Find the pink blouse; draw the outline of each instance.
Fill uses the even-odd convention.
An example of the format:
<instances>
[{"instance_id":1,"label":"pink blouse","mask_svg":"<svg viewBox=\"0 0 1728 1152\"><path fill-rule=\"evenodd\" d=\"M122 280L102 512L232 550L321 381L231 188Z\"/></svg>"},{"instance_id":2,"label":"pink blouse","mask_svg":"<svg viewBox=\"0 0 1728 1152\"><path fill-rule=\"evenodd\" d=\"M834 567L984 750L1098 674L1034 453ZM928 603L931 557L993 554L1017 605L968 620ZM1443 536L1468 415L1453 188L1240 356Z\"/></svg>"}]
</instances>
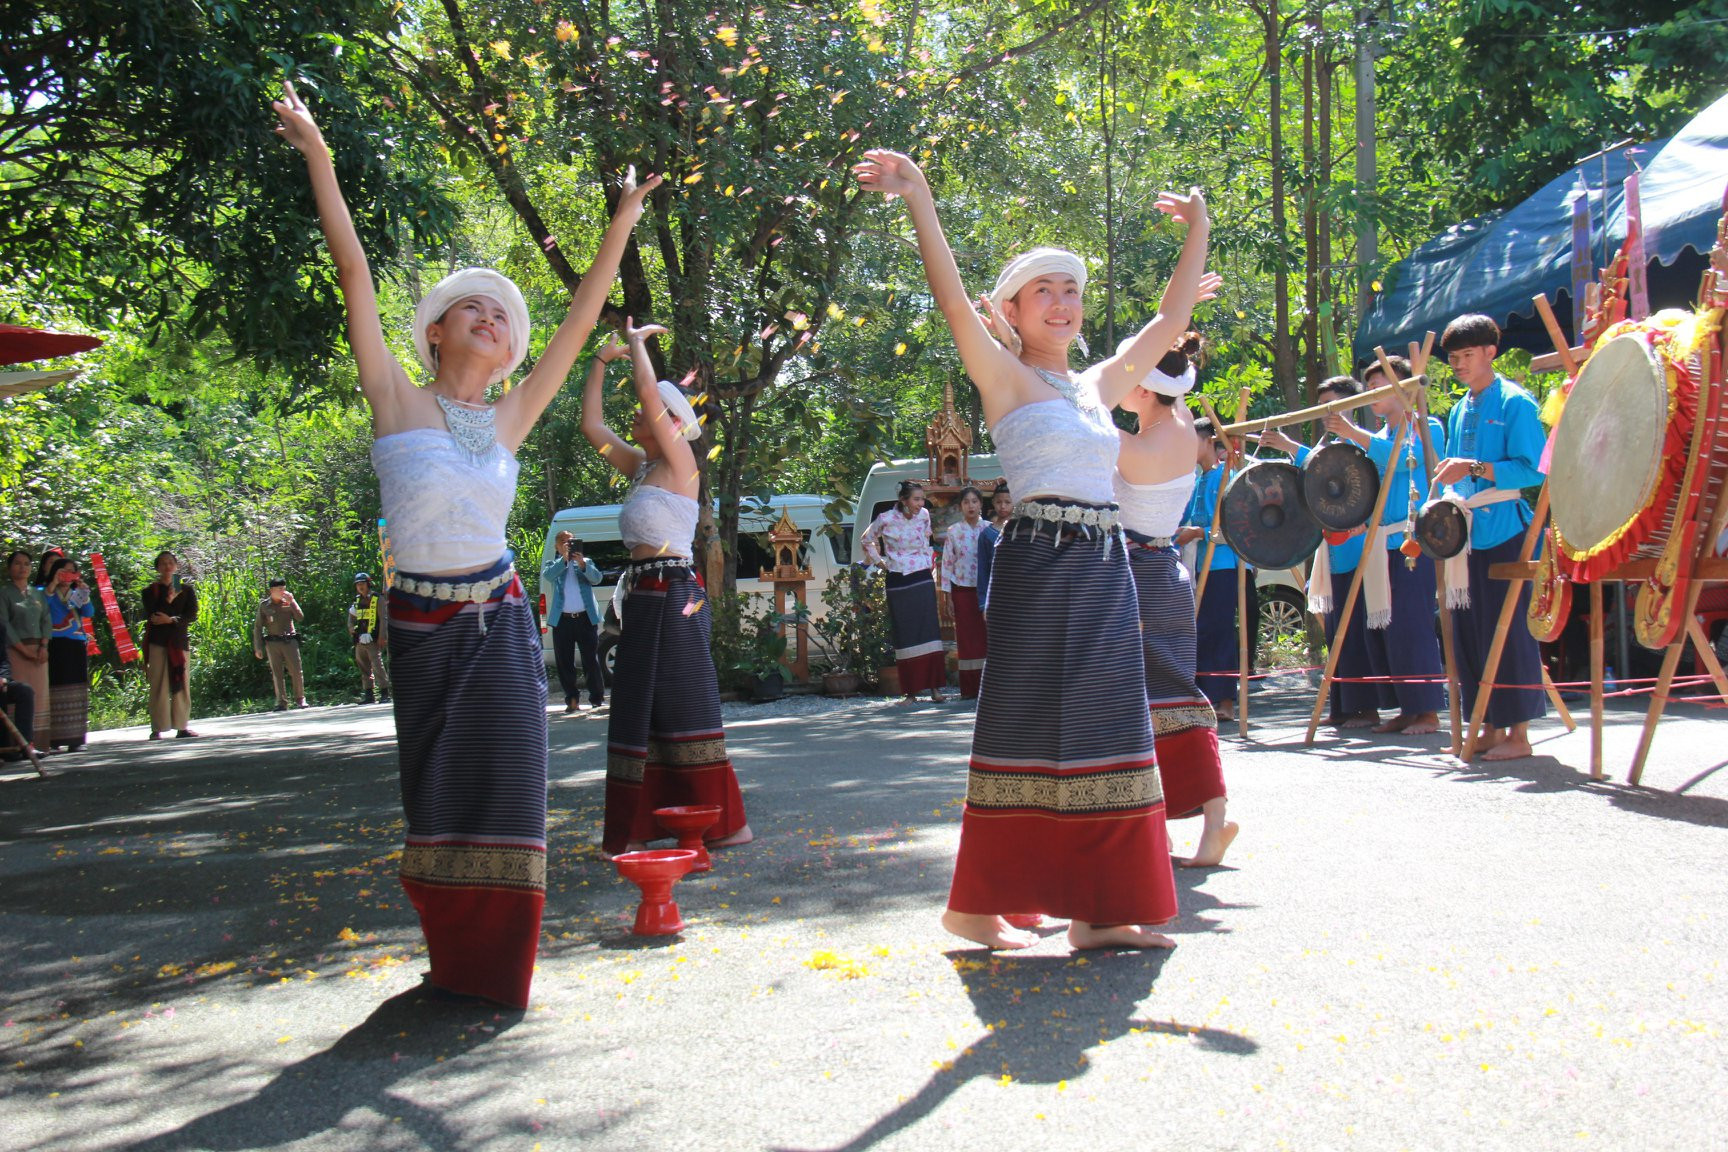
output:
<instances>
[{"instance_id":1,"label":"pink blouse","mask_svg":"<svg viewBox=\"0 0 1728 1152\"><path fill-rule=\"evenodd\" d=\"M889 571L901 574L910 574L933 567L933 553L930 541L931 521L928 509L924 507L911 519L904 517L897 506L880 514L865 531L861 539L861 550L872 563L885 562Z\"/></svg>"},{"instance_id":2,"label":"pink blouse","mask_svg":"<svg viewBox=\"0 0 1728 1152\"><path fill-rule=\"evenodd\" d=\"M942 560L941 586L946 591L957 585L976 588L978 577L978 541L985 524L982 520L974 526L961 519L949 525L945 533Z\"/></svg>"}]
</instances>

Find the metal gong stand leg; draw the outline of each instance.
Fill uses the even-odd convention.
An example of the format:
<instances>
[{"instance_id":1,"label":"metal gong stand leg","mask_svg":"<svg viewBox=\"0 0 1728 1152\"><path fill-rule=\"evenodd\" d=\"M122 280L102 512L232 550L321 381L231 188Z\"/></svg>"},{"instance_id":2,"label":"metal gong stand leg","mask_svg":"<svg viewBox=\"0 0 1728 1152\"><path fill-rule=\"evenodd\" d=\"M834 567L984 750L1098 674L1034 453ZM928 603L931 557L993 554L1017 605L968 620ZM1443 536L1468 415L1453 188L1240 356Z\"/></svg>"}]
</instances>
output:
<instances>
[{"instance_id":1,"label":"metal gong stand leg","mask_svg":"<svg viewBox=\"0 0 1728 1152\"><path fill-rule=\"evenodd\" d=\"M1354 608L1359 596L1368 560L1379 543L1383 510L1393 484L1382 483L1369 519L1362 553L1363 558L1354 571L1329 651L1326 665L1305 737L1305 744L1312 745L1325 707L1347 635ZM1391 460L1396 461L1408 433L1408 424L1401 424L1392 441ZM1323 542L1320 547L1329 546Z\"/></svg>"}]
</instances>

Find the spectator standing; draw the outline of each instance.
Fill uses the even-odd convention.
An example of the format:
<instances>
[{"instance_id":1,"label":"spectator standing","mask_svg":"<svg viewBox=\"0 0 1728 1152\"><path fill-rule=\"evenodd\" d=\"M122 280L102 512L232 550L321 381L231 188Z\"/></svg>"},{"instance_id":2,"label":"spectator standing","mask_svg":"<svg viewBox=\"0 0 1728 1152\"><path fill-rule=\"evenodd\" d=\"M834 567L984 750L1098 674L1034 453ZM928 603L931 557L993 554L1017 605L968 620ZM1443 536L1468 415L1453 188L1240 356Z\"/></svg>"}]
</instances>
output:
<instances>
[{"instance_id":1,"label":"spectator standing","mask_svg":"<svg viewBox=\"0 0 1728 1152\"><path fill-rule=\"evenodd\" d=\"M8 629L9 643L0 650L0 658L9 659L12 670L9 679L28 685L34 693L35 715L47 717L50 700L48 680L48 642L52 629L51 615L45 595L40 588L31 583L31 556L22 549L10 553L7 564L7 579L0 582L0 602L5 606L0 615Z\"/></svg>"},{"instance_id":2,"label":"spectator standing","mask_svg":"<svg viewBox=\"0 0 1728 1152\"><path fill-rule=\"evenodd\" d=\"M13 679L9 656L11 649L11 635L3 615L0 615L0 709L11 707L12 711L12 722L22 743L16 754L28 759L34 755L33 738L36 694L29 684ZM7 744L11 733L7 733Z\"/></svg>"},{"instance_id":3,"label":"spectator standing","mask_svg":"<svg viewBox=\"0 0 1728 1152\"><path fill-rule=\"evenodd\" d=\"M598 656L597 605L592 588L603 581L602 569L584 554L584 543L565 530L556 536L554 556L541 565L541 588L546 597L548 618L552 628L555 662L565 701L565 715L579 711L580 685L576 676L575 653L579 648L591 706L598 708L604 704L604 674Z\"/></svg>"},{"instance_id":4,"label":"spectator standing","mask_svg":"<svg viewBox=\"0 0 1728 1152\"><path fill-rule=\"evenodd\" d=\"M354 649L354 658L361 675L362 695L358 703L391 702L391 686L384 660L384 652L387 647L387 612L383 598L372 594L369 574L362 572L355 574L356 599L348 611L348 629Z\"/></svg>"},{"instance_id":5,"label":"spectator standing","mask_svg":"<svg viewBox=\"0 0 1728 1152\"><path fill-rule=\"evenodd\" d=\"M158 739L170 728L181 738L195 738L198 734L189 728L190 703L189 680L189 626L197 619L198 603L194 587L179 576L177 557L165 549L154 559L158 578L146 587L141 598L147 615L144 647L149 687L151 723L150 740Z\"/></svg>"},{"instance_id":6,"label":"spectator standing","mask_svg":"<svg viewBox=\"0 0 1728 1152\"><path fill-rule=\"evenodd\" d=\"M70 752L83 748L88 733L89 687L87 640L94 613L88 589L82 584L76 562L62 556L49 562L45 595L49 608L52 629L48 647L48 678L50 686L49 747L64 745Z\"/></svg>"},{"instance_id":7,"label":"spectator standing","mask_svg":"<svg viewBox=\"0 0 1728 1152\"><path fill-rule=\"evenodd\" d=\"M270 580L268 594L259 604L253 624L252 635L255 657L263 660L268 656L276 701L275 711L309 707L304 691L303 672L297 624L305 615L282 577ZM285 679L291 681L293 692L291 698L285 690Z\"/></svg>"}]
</instances>

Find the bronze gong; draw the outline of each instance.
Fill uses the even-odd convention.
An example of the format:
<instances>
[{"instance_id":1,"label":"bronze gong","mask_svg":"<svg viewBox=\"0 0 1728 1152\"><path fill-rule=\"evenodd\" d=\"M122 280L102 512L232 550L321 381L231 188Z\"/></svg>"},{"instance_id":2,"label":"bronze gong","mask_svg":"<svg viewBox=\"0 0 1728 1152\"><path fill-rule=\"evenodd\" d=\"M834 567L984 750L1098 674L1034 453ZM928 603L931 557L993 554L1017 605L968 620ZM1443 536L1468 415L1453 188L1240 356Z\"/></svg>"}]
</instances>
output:
<instances>
[{"instance_id":1,"label":"bronze gong","mask_svg":"<svg viewBox=\"0 0 1728 1152\"><path fill-rule=\"evenodd\" d=\"M1363 449L1350 441L1335 441L1311 452L1302 466L1302 488L1307 507L1324 530L1347 531L1366 524L1371 516L1380 491L1380 475L1376 465Z\"/></svg>"},{"instance_id":2,"label":"bronze gong","mask_svg":"<svg viewBox=\"0 0 1728 1152\"><path fill-rule=\"evenodd\" d=\"M1468 524L1462 510L1450 500L1434 500L1424 507L1415 522L1414 534L1423 552L1437 561L1448 560L1462 551L1467 543Z\"/></svg>"},{"instance_id":3,"label":"bronze gong","mask_svg":"<svg viewBox=\"0 0 1728 1152\"><path fill-rule=\"evenodd\" d=\"M1222 531L1228 543L1250 566L1277 570L1294 568L1311 556L1322 540L1322 529L1304 503L1301 472L1292 464L1280 461L1257 461L1246 466L1232 478L1222 493Z\"/></svg>"}]
</instances>

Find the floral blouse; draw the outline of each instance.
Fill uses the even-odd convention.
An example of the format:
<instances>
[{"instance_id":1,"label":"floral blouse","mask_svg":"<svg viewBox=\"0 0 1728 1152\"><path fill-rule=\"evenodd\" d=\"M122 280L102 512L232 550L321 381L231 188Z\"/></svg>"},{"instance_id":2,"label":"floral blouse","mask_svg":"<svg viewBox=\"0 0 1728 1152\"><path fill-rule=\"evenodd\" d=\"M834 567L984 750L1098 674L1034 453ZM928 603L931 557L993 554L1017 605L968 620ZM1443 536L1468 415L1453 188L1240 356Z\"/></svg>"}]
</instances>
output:
<instances>
[{"instance_id":1,"label":"floral blouse","mask_svg":"<svg viewBox=\"0 0 1728 1152\"><path fill-rule=\"evenodd\" d=\"M910 574L932 568L934 559L931 544L931 520L928 508L920 509L916 516L907 519L896 506L880 514L865 531L861 539L861 547L866 557L873 563L885 563L889 571L901 574Z\"/></svg>"},{"instance_id":2,"label":"floral blouse","mask_svg":"<svg viewBox=\"0 0 1728 1152\"><path fill-rule=\"evenodd\" d=\"M977 525L972 525L960 518L946 529L943 548L941 586L946 591L957 585L976 588L978 580L978 542L986 522L981 520Z\"/></svg>"}]
</instances>

